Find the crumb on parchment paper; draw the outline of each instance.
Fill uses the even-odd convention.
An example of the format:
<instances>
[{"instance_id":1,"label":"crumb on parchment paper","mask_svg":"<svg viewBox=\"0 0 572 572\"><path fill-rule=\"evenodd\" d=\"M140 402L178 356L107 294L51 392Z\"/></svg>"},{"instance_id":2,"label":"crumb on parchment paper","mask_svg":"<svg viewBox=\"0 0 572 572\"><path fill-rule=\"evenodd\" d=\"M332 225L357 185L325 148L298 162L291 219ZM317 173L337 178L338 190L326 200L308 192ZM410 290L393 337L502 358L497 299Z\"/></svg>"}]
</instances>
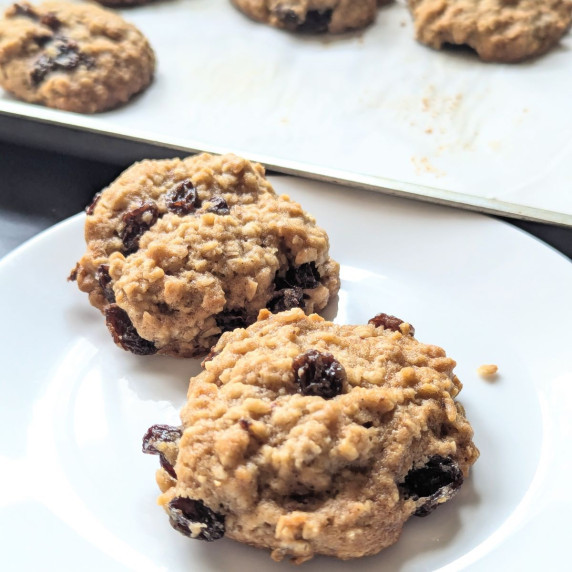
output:
<instances>
[{"instance_id":1,"label":"crumb on parchment paper","mask_svg":"<svg viewBox=\"0 0 572 572\"><path fill-rule=\"evenodd\" d=\"M417 175L428 174L434 175L436 178L440 178L446 176L446 172L443 171L434 166L429 160L428 157L422 157L412 156L411 161L413 164L415 171Z\"/></svg>"},{"instance_id":2,"label":"crumb on parchment paper","mask_svg":"<svg viewBox=\"0 0 572 572\"><path fill-rule=\"evenodd\" d=\"M498 366L494 364L484 364L480 366L479 366L477 370L477 372L480 376L485 377L490 377L496 375L498 371Z\"/></svg>"}]
</instances>

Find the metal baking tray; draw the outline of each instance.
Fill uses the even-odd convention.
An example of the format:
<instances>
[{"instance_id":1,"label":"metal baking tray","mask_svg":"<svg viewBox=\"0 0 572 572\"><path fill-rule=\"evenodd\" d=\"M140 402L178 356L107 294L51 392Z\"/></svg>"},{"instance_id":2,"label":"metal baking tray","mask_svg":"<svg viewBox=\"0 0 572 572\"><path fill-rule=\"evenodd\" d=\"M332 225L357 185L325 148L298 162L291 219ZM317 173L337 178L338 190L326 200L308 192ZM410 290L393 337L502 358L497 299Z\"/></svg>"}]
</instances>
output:
<instances>
[{"instance_id":1,"label":"metal baking tray","mask_svg":"<svg viewBox=\"0 0 572 572\"><path fill-rule=\"evenodd\" d=\"M334 37L297 35L255 23L236 10L228 0L169 0L120 11L147 35L158 55L157 79L147 91L119 110L94 115L80 115L20 102L0 92L0 124L4 118L3 138L19 137L13 120L66 128L64 137L45 137L43 145L73 150L82 135L91 134L113 138L115 143L92 149L95 156L115 153L118 141L160 148L163 154L231 151L262 163L272 170L506 216L572 226L572 115L568 109L572 88L572 37L566 36L556 48L543 57L517 65L487 64L464 50L438 52L415 43L410 15L402 1L379 9L376 23L361 32ZM34 143L33 130L26 129L30 143ZM0 0L0 8L11 3Z\"/></svg>"}]
</instances>

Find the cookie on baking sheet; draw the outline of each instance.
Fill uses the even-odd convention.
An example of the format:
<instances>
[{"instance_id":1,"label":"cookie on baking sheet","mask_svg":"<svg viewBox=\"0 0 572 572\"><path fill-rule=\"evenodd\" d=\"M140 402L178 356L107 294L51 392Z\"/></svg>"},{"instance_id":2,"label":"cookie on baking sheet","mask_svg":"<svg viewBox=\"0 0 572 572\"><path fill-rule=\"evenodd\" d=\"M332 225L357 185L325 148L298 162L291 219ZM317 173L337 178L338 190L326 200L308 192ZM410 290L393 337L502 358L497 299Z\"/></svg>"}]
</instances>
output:
<instances>
[{"instance_id":1,"label":"cookie on baking sheet","mask_svg":"<svg viewBox=\"0 0 572 572\"><path fill-rule=\"evenodd\" d=\"M321 553L345 559L374 554L397 541L405 522L413 515L426 516L457 493L479 453L472 441L473 431L456 397L462 386L453 371L455 363L441 348L416 341L413 327L392 316L380 313L365 326L337 325L296 309L273 315L263 309L255 325L224 334L203 364L204 370L190 381L187 403L181 411L182 427L152 426L143 439L143 451L160 455L161 466L156 475L162 493L158 500L168 514L172 527L189 537L213 541L223 536L272 551L273 559L288 557L299 563Z\"/></svg>"},{"instance_id":2,"label":"cookie on baking sheet","mask_svg":"<svg viewBox=\"0 0 572 572\"><path fill-rule=\"evenodd\" d=\"M557 43L569 27L572 19L572 0L409 0L409 6L414 19L417 40L439 50L445 44L467 45L474 49L483 60L502 62L515 62L544 53Z\"/></svg>"},{"instance_id":3,"label":"cookie on baking sheet","mask_svg":"<svg viewBox=\"0 0 572 572\"><path fill-rule=\"evenodd\" d=\"M147 40L139 30L115 13L93 5L53 1L34 6L27 3L17 3L8 8L0 25L0 85L17 98L30 102L75 112L92 113L111 109L123 104L150 84L154 74L155 56Z\"/></svg>"},{"instance_id":4,"label":"cookie on baking sheet","mask_svg":"<svg viewBox=\"0 0 572 572\"><path fill-rule=\"evenodd\" d=\"M155 0L93 0L109 8L123 8L134 7L154 3L157 1Z\"/></svg>"},{"instance_id":5,"label":"cookie on baking sheet","mask_svg":"<svg viewBox=\"0 0 572 572\"><path fill-rule=\"evenodd\" d=\"M374 0L232 0L235 6L251 18L277 27L299 32L316 33L340 33L365 27L375 19L378 2Z\"/></svg>"},{"instance_id":6,"label":"cookie on baking sheet","mask_svg":"<svg viewBox=\"0 0 572 572\"><path fill-rule=\"evenodd\" d=\"M139 354L156 353L188 357L205 354L224 331L245 326L255 321L260 308L268 308L275 312L300 306L309 312L321 310L339 289L339 265L329 257L329 237L300 206L286 196L278 196L266 179L263 167L234 155L214 156L203 154L183 159L144 161L133 165L99 195L89 208L85 228L87 251L72 273L80 289L88 293L91 303L105 313L107 324L118 346Z\"/></svg>"}]
</instances>

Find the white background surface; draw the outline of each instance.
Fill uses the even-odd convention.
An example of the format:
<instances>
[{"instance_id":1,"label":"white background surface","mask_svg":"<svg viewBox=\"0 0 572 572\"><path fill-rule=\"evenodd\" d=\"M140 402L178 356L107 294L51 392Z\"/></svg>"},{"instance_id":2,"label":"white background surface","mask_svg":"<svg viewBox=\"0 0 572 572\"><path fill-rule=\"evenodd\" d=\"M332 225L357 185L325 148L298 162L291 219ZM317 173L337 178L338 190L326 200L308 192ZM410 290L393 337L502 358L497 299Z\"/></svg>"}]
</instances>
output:
<instances>
[{"instance_id":1,"label":"white background surface","mask_svg":"<svg viewBox=\"0 0 572 572\"><path fill-rule=\"evenodd\" d=\"M458 496L425 519L411 518L396 546L356 563L318 558L302 566L308 572L376 571L477 570L568 570L571 507L568 477L572 472L569 450L572 427L571 303L572 267L565 258L513 227L479 215L315 183L282 178L272 180L277 192L286 192L308 209L329 232L334 257L342 264L342 291L327 313L341 323L362 323L382 310L413 322L418 340L442 345L458 363L456 371L465 385L459 399L465 405L481 455ZM140 452L142 434L153 423L177 423L189 377L199 371L199 361L129 355L113 345L100 314L88 304L87 297L64 279L84 250L82 214L45 232L0 262L0 311L4 332L0 349L0 530L3 570L177 570L186 571L243 570L293 571L290 563L273 564L267 553L225 540L212 544L189 540L172 530L164 513L154 502L158 492L153 476L159 461ZM474 372L481 363L498 363L501 375L494 381L485 381Z\"/></svg>"},{"instance_id":2,"label":"white background surface","mask_svg":"<svg viewBox=\"0 0 572 572\"><path fill-rule=\"evenodd\" d=\"M169 0L121 11L148 36L158 55L158 74L150 90L122 109L94 116L80 116L14 101L6 95L0 96L0 111L161 143L183 149L230 150L284 170L307 171L333 180L350 179L358 183L441 201L456 202L491 212L502 212L572 225L572 112L572 66L570 34L548 54L536 60L516 65L486 64L470 53L434 51L415 42L410 15L401 1L380 9L376 23L362 32L336 37L294 35L250 21L230 5L229 0Z\"/></svg>"}]
</instances>

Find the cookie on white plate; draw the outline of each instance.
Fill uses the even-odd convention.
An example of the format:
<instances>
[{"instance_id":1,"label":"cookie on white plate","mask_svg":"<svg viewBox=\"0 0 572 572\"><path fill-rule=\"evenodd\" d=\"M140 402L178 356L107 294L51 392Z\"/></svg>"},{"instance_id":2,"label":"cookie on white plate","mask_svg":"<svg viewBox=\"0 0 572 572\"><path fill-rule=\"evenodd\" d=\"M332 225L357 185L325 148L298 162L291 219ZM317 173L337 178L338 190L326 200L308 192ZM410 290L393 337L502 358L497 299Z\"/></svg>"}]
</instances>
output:
<instances>
[{"instance_id":1,"label":"cookie on white plate","mask_svg":"<svg viewBox=\"0 0 572 572\"><path fill-rule=\"evenodd\" d=\"M412 326L385 314L376 315L366 326L338 325L295 309L273 315L263 309L255 325L224 334L203 364L204 370L190 381L187 402L181 413L182 427L152 426L144 437L143 451L160 455L161 465L156 477L162 493L159 499L175 529L192 538L213 541L223 536L269 550L276 561L288 556L299 564L319 553L346 559L374 554L397 541L405 522L413 515L426 516L441 504L455 496L479 453L472 441L473 431L456 397L462 386L453 371L455 363L441 348L416 341Z\"/></svg>"},{"instance_id":2,"label":"cookie on white plate","mask_svg":"<svg viewBox=\"0 0 572 572\"><path fill-rule=\"evenodd\" d=\"M205 355L224 331L254 323L261 308L278 311L299 307L310 313L324 308L339 288L339 265L329 257L329 236L302 207L285 195L277 195L267 180L263 166L232 155L215 156L203 154L183 159L143 161L132 166L102 192L88 209L85 230L87 250L72 273L80 289L89 294L90 302L105 314L107 324L117 344L137 354L157 353L183 357Z\"/></svg>"}]
</instances>

